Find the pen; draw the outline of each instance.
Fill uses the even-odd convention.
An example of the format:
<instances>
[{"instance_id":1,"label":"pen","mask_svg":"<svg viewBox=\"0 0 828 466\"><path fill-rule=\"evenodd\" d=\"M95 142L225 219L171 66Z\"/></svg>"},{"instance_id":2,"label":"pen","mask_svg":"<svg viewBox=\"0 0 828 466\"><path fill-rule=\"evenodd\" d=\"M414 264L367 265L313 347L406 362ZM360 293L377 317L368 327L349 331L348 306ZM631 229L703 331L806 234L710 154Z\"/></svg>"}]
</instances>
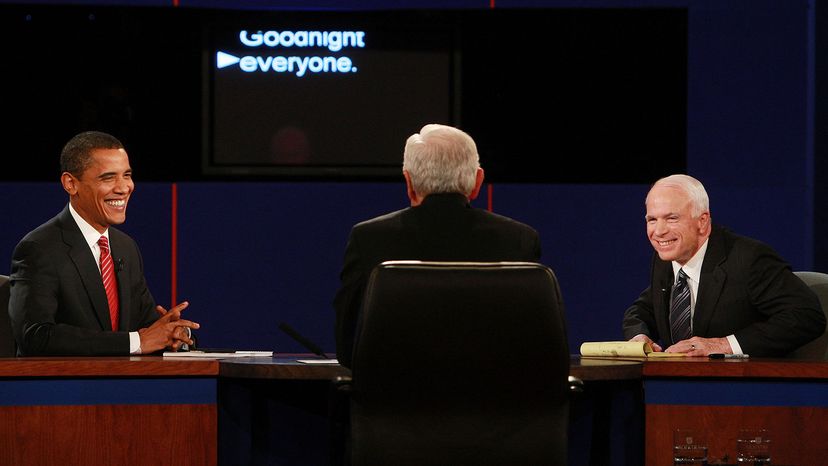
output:
<instances>
[{"instance_id":1,"label":"pen","mask_svg":"<svg viewBox=\"0 0 828 466\"><path fill-rule=\"evenodd\" d=\"M709 355L709 359L748 359L750 355L746 354L727 354L717 353L713 353Z\"/></svg>"}]
</instances>

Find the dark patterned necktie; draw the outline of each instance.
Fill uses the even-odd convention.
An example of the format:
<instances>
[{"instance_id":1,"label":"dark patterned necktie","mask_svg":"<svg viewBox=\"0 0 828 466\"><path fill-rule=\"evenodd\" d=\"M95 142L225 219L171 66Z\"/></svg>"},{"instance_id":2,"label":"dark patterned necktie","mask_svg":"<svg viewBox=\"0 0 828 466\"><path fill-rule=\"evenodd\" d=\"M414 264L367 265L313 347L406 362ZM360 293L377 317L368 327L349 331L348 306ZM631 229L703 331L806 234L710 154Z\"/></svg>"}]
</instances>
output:
<instances>
[{"instance_id":1,"label":"dark patterned necktie","mask_svg":"<svg viewBox=\"0 0 828 466\"><path fill-rule=\"evenodd\" d=\"M107 298L110 314L112 328L113 332L118 330L119 304L118 293L113 262L111 256L107 238L102 235L98 241L101 253L100 256L100 264L101 274Z\"/></svg>"},{"instance_id":2,"label":"dark patterned necktie","mask_svg":"<svg viewBox=\"0 0 828 466\"><path fill-rule=\"evenodd\" d=\"M689 338L691 335L691 328L690 324L691 314L691 296L690 289L687 282L687 276L684 271L680 268L677 280L672 289L670 309L670 320L671 334L673 343Z\"/></svg>"}]
</instances>

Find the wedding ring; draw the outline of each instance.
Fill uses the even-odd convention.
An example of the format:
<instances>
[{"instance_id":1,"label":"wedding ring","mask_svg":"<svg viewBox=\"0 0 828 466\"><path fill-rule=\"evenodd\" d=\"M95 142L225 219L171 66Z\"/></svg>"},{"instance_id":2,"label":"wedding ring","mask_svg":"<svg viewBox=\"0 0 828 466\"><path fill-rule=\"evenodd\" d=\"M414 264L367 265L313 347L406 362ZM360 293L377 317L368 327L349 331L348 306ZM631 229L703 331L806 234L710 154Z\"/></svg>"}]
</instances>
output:
<instances>
[{"instance_id":1,"label":"wedding ring","mask_svg":"<svg viewBox=\"0 0 828 466\"><path fill-rule=\"evenodd\" d=\"M696 349L695 345L691 344L691 350L695 350Z\"/></svg>"}]
</instances>

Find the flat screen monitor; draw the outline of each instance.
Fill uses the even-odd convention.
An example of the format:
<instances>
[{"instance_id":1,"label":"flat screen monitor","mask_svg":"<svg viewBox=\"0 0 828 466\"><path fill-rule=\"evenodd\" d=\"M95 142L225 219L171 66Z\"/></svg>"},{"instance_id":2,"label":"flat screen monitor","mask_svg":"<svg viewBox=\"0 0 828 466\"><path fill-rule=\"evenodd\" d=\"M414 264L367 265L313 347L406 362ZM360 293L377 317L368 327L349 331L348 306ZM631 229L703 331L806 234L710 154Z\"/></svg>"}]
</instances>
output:
<instances>
[{"instance_id":1,"label":"flat screen monitor","mask_svg":"<svg viewBox=\"0 0 828 466\"><path fill-rule=\"evenodd\" d=\"M460 126L475 138L488 180L502 182L647 183L663 175L686 170L687 11L680 8L635 8L505 9L475 10L245 13L226 18L218 15L206 28L203 169L207 175L299 177L349 179L400 177L404 140L428 122Z\"/></svg>"},{"instance_id":2,"label":"flat screen monitor","mask_svg":"<svg viewBox=\"0 0 828 466\"><path fill-rule=\"evenodd\" d=\"M206 71L204 168L207 174L364 177L400 176L402 151L406 137L428 122L454 124L456 113L455 64L453 29L440 18L421 13L356 12L290 12L255 16L207 25Z\"/></svg>"}]
</instances>

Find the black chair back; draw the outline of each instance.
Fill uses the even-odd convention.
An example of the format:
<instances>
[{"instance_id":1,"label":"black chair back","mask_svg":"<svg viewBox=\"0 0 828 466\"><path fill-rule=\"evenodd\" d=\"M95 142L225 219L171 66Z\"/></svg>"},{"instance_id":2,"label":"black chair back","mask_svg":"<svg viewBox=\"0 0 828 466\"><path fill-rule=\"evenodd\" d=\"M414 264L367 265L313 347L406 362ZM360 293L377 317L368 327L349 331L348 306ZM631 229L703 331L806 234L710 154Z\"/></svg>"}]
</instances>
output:
<instances>
[{"instance_id":1,"label":"black chair back","mask_svg":"<svg viewBox=\"0 0 828 466\"><path fill-rule=\"evenodd\" d=\"M10 288L9 277L4 275L0 275L0 357L12 357L16 356L16 344L12 332L9 312Z\"/></svg>"},{"instance_id":2,"label":"black chair back","mask_svg":"<svg viewBox=\"0 0 828 466\"><path fill-rule=\"evenodd\" d=\"M351 459L353 465L566 465L567 452L569 351L561 292L554 273L545 266L533 263L454 263L397 261L382 263L373 271L366 292L354 350L351 402Z\"/></svg>"},{"instance_id":3,"label":"black chair back","mask_svg":"<svg viewBox=\"0 0 828 466\"><path fill-rule=\"evenodd\" d=\"M795 273L817 296L819 300L823 311L828 319L828 274L811 271L796 271ZM821 336L797 349L788 355L789 358L796 359L807 359L828 360L828 324L825 330Z\"/></svg>"}]
</instances>

